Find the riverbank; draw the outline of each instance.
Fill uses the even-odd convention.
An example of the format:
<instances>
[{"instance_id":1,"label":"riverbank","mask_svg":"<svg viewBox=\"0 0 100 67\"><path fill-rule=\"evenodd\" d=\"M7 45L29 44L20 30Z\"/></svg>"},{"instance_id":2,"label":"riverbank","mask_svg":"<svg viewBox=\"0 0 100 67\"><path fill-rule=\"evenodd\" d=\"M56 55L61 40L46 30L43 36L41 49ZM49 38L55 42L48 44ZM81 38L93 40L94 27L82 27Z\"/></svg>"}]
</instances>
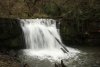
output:
<instances>
[{"instance_id":1,"label":"riverbank","mask_svg":"<svg viewBox=\"0 0 100 67\"><path fill-rule=\"evenodd\" d=\"M19 61L17 57L15 57L14 53L11 51L7 51L3 49L5 51L0 50L0 67L21 67L21 63Z\"/></svg>"}]
</instances>

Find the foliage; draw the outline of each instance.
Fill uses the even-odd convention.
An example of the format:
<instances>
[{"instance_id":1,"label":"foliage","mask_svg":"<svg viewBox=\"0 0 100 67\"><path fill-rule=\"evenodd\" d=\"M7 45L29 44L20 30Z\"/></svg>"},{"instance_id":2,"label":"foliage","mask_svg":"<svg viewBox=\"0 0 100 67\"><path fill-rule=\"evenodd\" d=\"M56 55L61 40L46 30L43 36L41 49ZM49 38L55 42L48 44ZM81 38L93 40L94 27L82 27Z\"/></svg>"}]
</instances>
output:
<instances>
[{"instance_id":1,"label":"foliage","mask_svg":"<svg viewBox=\"0 0 100 67\"><path fill-rule=\"evenodd\" d=\"M61 16L59 17L64 17L69 19L73 19L80 20L78 19L84 20L92 18L98 18L99 20L100 12L100 1L98 0L10 0L6 1L8 0L2 0L4 1L0 1L0 16L3 17L3 16L8 17L13 17L17 18L15 17L22 18L28 18L34 16L35 12L36 14L39 13L40 15L40 12L43 16L43 14L47 14L48 16L49 18L49 16L56 17Z\"/></svg>"},{"instance_id":2,"label":"foliage","mask_svg":"<svg viewBox=\"0 0 100 67\"><path fill-rule=\"evenodd\" d=\"M46 3L43 7L44 12L50 16L59 16L61 12L60 13L60 8L54 3L50 2L52 3Z\"/></svg>"}]
</instances>

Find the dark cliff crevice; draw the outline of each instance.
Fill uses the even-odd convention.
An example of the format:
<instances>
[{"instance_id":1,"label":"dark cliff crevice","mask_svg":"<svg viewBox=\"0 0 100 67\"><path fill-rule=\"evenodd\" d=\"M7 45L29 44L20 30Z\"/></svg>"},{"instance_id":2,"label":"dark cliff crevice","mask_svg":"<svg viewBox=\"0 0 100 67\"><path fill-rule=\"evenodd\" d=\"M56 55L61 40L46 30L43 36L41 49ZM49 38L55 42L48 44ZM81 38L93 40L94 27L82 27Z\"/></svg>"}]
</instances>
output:
<instances>
[{"instance_id":1,"label":"dark cliff crevice","mask_svg":"<svg viewBox=\"0 0 100 67\"><path fill-rule=\"evenodd\" d=\"M15 49L24 48L24 42L23 33L20 25L20 21L17 19L4 18L0 18L0 45L1 49L2 47L6 48L10 48L13 49L14 48Z\"/></svg>"}]
</instances>

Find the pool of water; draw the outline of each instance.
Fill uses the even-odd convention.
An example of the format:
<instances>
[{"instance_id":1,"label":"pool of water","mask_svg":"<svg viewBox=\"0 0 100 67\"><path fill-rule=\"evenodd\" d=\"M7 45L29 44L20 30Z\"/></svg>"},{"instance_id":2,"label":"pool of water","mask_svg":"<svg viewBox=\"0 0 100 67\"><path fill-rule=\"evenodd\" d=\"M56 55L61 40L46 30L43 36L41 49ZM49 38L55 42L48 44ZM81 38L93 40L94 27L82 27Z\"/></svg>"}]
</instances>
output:
<instances>
[{"instance_id":1,"label":"pool of water","mask_svg":"<svg viewBox=\"0 0 100 67\"><path fill-rule=\"evenodd\" d=\"M77 49L81 52L76 52L72 50L72 52L68 53L66 59L62 59L64 63L66 66L67 67L100 67L100 51L99 47L77 47ZM55 67L55 63L58 64L62 63L59 61L53 61L55 60L51 61L47 58L46 59L42 59L40 60L38 56L32 57L34 56L28 56L24 54L23 54L18 57L20 57L23 64L28 64L29 66L30 67ZM70 58L68 58L69 55ZM73 55L75 56L70 56ZM75 46L74 48L76 48Z\"/></svg>"},{"instance_id":2,"label":"pool of water","mask_svg":"<svg viewBox=\"0 0 100 67\"><path fill-rule=\"evenodd\" d=\"M73 47L79 49L81 51L78 55L77 54L78 58L74 60L72 59L68 61L69 60L65 60L65 63L67 67L100 67L100 47ZM69 62L71 63L68 63Z\"/></svg>"}]
</instances>

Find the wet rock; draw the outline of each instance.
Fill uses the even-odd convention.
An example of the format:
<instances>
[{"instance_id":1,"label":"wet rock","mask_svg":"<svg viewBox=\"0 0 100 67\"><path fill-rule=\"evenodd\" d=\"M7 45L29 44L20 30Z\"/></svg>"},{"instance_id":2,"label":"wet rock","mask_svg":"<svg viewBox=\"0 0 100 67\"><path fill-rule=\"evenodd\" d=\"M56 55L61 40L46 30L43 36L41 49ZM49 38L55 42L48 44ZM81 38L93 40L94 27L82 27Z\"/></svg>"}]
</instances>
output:
<instances>
[{"instance_id":1,"label":"wet rock","mask_svg":"<svg viewBox=\"0 0 100 67\"><path fill-rule=\"evenodd\" d=\"M24 66L22 67L29 67L29 65L28 64L24 64Z\"/></svg>"},{"instance_id":2,"label":"wet rock","mask_svg":"<svg viewBox=\"0 0 100 67\"><path fill-rule=\"evenodd\" d=\"M14 57L18 54L13 50L10 50L9 53L9 55Z\"/></svg>"},{"instance_id":3,"label":"wet rock","mask_svg":"<svg viewBox=\"0 0 100 67\"><path fill-rule=\"evenodd\" d=\"M19 22L19 20L15 19L1 18L0 19L0 40L4 40L11 39L20 35L21 34L21 30Z\"/></svg>"},{"instance_id":4,"label":"wet rock","mask_svg":"<svg viewBox=\"0 0 100 67\"><path fill-rule=\"evenodd\" d=\"M0 54L0 67L21 67L20 64L21 66L20 62L18 62L15 58L8 55L2 54Z\"/></svg>"},{"instance_id":5,"label":"wet rock","mask_svg":"<svg viewBox=\"0 0 100 67\"><path fill-rule=\"evenodd\" d=\"M55 62L55 67L59 67L58 66Z\"/></svg>"},{"instance_id":6,"label":"wet rock","mask_svg":"<svg viewBox=\"0 0 100 67\"><path fill-rule=\"evenodd\" d=\"M66 67L62 59L61 61L61 65L62 67Z\"/></svg>"},{"instance_id":7,"label":"wet rock","mask_svg":"<svg viewBox=\"0 0 100 67\"><path fill-rule=\"evenodd\" d=\"M61 64L55 63L55 67L63 67L68 67L64 65L66 64L64 64L63 60L61 60Z\"/></svg>"},{"instance_id":8,"label":"wet rock","mask_svg":"<svg viewBox=\"0 0 100 67\"><path fill-rule=\"evenodd\" d=\"M23 37L22 30L20 25L20 21L17 19L4 18L0 18L0 47L2 47L6 48L4 47L9 48L15 48L13 49L17 48L15 49L19 48L22 48L24 46L23 41L24 40Z\"/></svg>"}]
</instances>

